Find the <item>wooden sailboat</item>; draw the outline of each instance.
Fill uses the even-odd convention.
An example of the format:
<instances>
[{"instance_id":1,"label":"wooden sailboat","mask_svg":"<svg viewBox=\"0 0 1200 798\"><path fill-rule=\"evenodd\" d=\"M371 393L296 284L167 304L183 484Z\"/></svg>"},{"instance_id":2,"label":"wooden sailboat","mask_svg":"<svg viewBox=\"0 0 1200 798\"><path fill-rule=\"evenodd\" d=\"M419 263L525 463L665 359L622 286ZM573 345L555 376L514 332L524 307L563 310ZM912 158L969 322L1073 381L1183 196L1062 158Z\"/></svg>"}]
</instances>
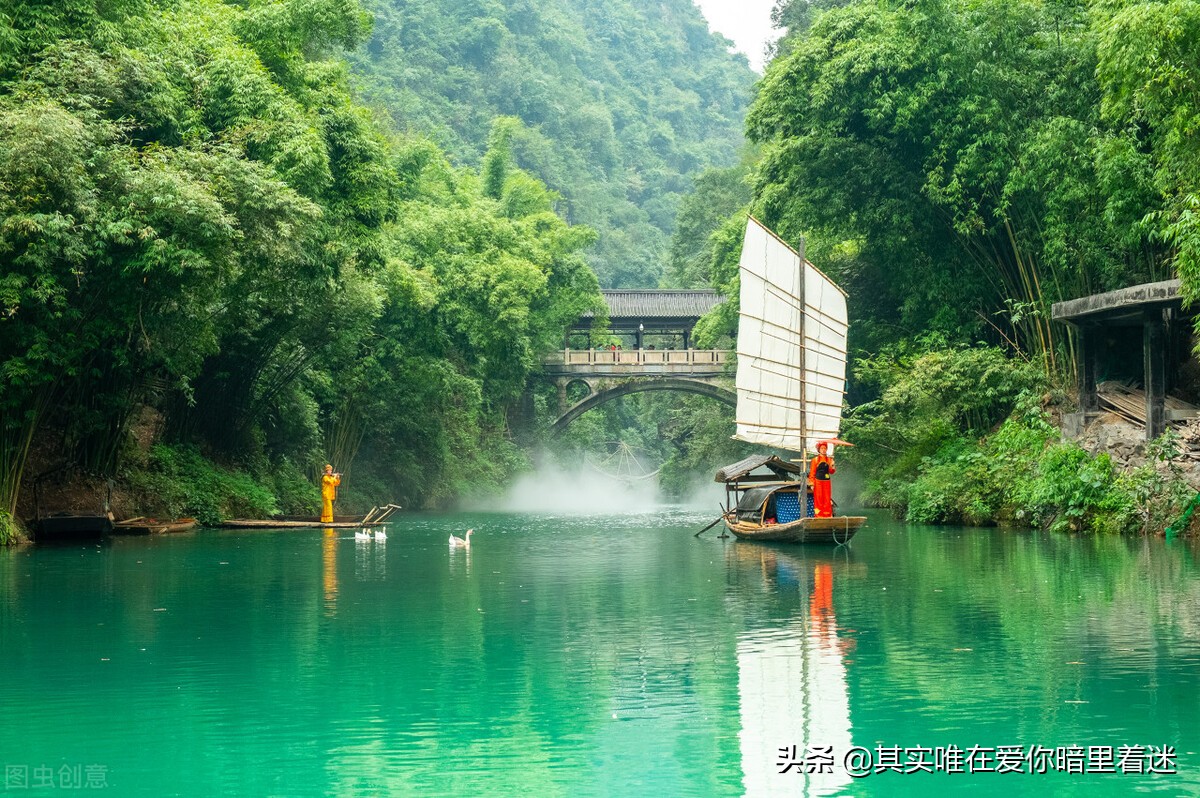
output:
<instances>
[{"instance_id":1,"label":"wooden sailboat","mask_svg":"<svg viewBox=\"0 0 1200 798\"><path fill-rule=\"evenodd\" d=\"M793 542L846 543L867 520L861 516L814 517L804 466L807 451L815 451L817 442L838 438L845 385L848 320L845 292L802 256L751 216L747 224L740 264L740 314L738 340L736 439L800 454L799 465L773 456L752 457L718 471L716 480L725 484L730 497L736 499L724 518L727 529L741 539ZM764 466L771 473L755 475Z\"/></svg>"}]
</instances>

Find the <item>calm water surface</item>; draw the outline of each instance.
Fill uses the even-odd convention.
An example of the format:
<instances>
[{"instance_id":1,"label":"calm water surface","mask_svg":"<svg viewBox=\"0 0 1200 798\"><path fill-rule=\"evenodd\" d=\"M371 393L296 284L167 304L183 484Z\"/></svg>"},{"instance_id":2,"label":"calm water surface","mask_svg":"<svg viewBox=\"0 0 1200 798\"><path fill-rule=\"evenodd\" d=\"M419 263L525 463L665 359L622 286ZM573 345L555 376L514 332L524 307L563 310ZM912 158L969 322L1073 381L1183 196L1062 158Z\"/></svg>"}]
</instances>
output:
<instances>
[{"instance_id":1,"label":"calm water surface","mask_svg":"<svg viewBox=\"0 0 1200 798\"><path fill-rule=\"evenodd\" d=\"M410 516L390 528L388 541L357 542L349 531L220 532L115 541L111 545L0 550L0 757L9 794L51 794L89 782L118 796L493 795L907 795L939 791L1042 795L1200 795L1200 577L1196 549L1185 544L905 526L878 514L848 549L773 547L691 535L710 518L672 510L656 516L596 518L502 515ZM1079 768L1094 771L1112 750L1116 773L957 773L879 773L851 779L843 759L853 745L903 762L928 758L919 749L980 747L971 763L996 769L1000 746L1080 747ZM1121 773L1120 746L1174 746L1176 774ZM808 744L832 748L831 773L799 774ZM447 536L475 527L471 552L448 551Z\"/></svg>"}]
</instances>

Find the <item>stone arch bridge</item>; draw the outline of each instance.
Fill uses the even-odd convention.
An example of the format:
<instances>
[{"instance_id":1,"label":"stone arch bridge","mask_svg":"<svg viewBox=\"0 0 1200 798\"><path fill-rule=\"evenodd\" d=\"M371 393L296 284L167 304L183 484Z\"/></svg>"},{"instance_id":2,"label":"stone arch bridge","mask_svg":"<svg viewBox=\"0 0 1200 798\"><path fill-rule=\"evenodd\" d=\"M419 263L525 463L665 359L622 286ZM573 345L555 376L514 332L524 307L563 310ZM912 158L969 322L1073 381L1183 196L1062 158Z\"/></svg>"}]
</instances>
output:
<instances>
[{"instance_id":1,"label":"stone arch bridge","mask_svg":"<svg viewBox=\"0 0 1200 798\"><path fill-rule=\"evenodd\" d=\"M724 300L713 291L607 290L602 292L608 305L609 325L607 333L596 334L590 314L580 319L567 337L565 349L543 361L543 374L558 387L559 415L551 429L555 436L585 412L618 397L646 391L678 391L708 396L731 405L736 405L732 376L728 371L733 351L690 348L692 331L699 318ZM586 394L573 404L569 399L571 385L586 387Z\"/></svg>"},{"instance_id":2,"label":"stone arch bridge","mask_svg":"<svg viewBox=\"0 0 1200 798\"><path fill-rule=\"evenodd\" d=\"M554 381L558 389L559 415L551 427L553 434L558 435L573 421L587 411L615 398L641 392L658 391L686 392L708 396L732 406L736 404L736 395L732 389L732 377L724 372L732 352L725 350L646 350L624 351L598 350L565 350L560 356L543 363L545 375ZM572 404L568 399L569 387L575 384L585 386L588 394Z\"/></svg>"}]
</instances>

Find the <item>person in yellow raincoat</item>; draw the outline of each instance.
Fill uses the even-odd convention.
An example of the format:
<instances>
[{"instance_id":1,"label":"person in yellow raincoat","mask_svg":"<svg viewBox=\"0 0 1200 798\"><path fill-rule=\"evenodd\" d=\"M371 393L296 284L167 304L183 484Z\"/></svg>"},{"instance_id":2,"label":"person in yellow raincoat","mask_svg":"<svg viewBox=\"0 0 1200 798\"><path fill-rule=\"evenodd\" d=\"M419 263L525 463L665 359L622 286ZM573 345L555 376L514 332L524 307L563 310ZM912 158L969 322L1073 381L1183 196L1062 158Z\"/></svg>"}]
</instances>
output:
<instances>
[{"instance_id":1,"label":"person in yellow raincoat","mask_svg":"<svg viewBox=\"0 0 1200 798\"><path fill-rule=\"evenodd\" d=\"M341 482L341 474L333 472L332 464L326 464L321 482L322 510L321 523L333 523L333 503L337 495L337 488Z\"/></svg>"}]
</instances>

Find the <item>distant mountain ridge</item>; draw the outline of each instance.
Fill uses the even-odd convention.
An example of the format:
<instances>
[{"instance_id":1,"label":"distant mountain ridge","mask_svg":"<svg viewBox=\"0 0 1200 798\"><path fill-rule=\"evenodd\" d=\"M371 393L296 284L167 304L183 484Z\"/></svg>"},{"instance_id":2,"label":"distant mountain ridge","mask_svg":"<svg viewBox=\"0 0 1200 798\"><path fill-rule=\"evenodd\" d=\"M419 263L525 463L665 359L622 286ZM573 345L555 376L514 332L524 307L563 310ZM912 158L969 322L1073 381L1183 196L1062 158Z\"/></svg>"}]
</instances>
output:
<instances>
[{"instance_id":1,"label":"distant mountain ridge","mask_svg":"<svg viewBox=\"0 0 1200 798\"><path fill-rule=\"evenodd\" d=\"M376 19L369 45L350 55L363 96L389 115L398 129L430 136L458 159L475 165L486 148L490 126L497 116L514 116L524 123L511 142L515 160L561 195L559 210L569 221L593 226L600 235L588 258L605 287L650 287L660 283L680 198L691 190L693 179L707 167L733 165L743 146L743 120L755 77L743 55L730 52L727 39L712 32L692 0L668 0L646 5L620 0L465 0L363 0Z\"/></svg>"}]
</instances>

